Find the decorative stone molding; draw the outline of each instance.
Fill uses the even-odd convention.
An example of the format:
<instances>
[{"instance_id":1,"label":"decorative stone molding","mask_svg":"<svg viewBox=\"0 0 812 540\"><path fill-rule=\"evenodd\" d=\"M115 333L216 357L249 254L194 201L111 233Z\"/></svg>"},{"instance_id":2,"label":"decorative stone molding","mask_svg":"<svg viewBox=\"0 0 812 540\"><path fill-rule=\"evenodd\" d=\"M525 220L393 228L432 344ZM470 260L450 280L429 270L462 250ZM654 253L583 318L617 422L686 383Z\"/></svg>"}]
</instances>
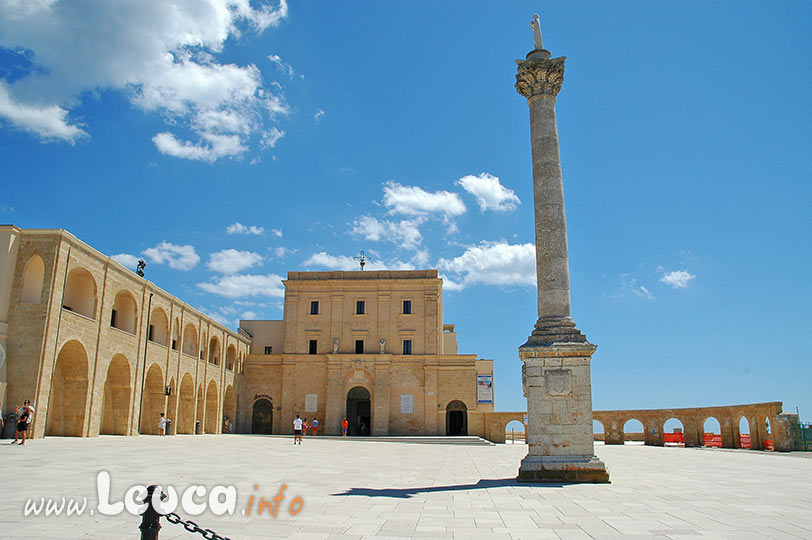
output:
<instances>
[{"instance_id":1,"label":"decorative stone molding","mask_svg":"<svg viewBox=\"0 0 812 540\"><path fill-rule=\"evenodd\" d=\"M542 95L550 96L555 99L561 88L564 76L564 64L566 56L553 59L538 58L531 60L516 60L518 67L515 87L518 93L528 99L535 96Z\"/></svg>"}]
</instances>

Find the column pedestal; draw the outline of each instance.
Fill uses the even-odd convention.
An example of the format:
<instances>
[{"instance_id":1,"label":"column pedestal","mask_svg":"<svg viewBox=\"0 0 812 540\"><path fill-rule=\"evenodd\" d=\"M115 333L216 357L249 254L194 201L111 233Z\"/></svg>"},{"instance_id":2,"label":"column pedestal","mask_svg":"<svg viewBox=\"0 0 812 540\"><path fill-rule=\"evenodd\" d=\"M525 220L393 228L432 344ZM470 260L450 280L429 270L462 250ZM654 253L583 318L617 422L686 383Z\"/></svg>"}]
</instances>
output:
<instances>
[{"instance_id":1,"label":"column pedestal","mask_svg":"<svg viewBox=\"0 0 812 540\"><path fill-rule=\"evenodd\" d=\"M518 476L518 481L574 483L609 483L609 475L604 463L594 455L590 373L590 360L597 347L587 342L555 343L544 345L533 345L532 338L527 343L519 348L519 355L523 363L522 374L524 391L528 404L528 455L522 460Z\"/></svg>"}]
</instances>

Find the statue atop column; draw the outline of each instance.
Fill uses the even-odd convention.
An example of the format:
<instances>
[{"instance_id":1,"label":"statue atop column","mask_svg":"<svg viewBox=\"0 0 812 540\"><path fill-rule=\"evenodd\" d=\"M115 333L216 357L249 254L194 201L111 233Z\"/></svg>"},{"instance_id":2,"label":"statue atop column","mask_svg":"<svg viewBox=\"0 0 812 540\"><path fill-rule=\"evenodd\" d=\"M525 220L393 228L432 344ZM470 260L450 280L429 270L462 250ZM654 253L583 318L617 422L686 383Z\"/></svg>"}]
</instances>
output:
<instances>
[{"instance_id":1,"label":"statue atop column","mask_svg":"<svg viewBox=\"0 0 812 540\"><path fill-rule=\"evenodd\" d=\"M541 31L541 26L539 14L535 14L532 21L531 21L530 25L533 30L535 50L544 50Z\"/></svg>"}]
</instances>

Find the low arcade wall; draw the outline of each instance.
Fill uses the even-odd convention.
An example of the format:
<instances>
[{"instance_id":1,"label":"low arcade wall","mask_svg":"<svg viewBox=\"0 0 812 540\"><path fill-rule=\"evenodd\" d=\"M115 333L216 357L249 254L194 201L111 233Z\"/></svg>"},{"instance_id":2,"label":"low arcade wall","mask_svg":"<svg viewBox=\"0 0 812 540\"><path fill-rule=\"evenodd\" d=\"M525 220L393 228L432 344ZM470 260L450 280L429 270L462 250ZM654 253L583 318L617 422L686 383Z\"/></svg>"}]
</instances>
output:
<instances>
[{"instance_id":1,"label":"low arcade wall","mask_svg":"<svg viewBox=\"0 0 812 540\"><path fill-rule=\"evenodd\" d=\"M664 446L665 423L670 419L676 419L682 422L685 446L704 446L704 423L712 417L719 421L721 428L721 446L725 448L742 448L739 428L741 417L746 418L750 428L750 444L752 449L763 449L771 447L777 451L790 451L796 449L792 434L793 426L799 422L796 414L782 412L782 401L710 407L655 409L593 411L593 419L601 423L604 429L604 434L595 434L595 440L604 440L606 444L623 444L625 440L644 441L645 445ZM514 420L523 421L524 412L497 412L485 414L485 437L495 443L505 443L506 424ZM623 433L625 422L633 419L640 421L644 427L644 433ZM768 434L767 421L772 431Z\"/></svg>"}]
</instances>

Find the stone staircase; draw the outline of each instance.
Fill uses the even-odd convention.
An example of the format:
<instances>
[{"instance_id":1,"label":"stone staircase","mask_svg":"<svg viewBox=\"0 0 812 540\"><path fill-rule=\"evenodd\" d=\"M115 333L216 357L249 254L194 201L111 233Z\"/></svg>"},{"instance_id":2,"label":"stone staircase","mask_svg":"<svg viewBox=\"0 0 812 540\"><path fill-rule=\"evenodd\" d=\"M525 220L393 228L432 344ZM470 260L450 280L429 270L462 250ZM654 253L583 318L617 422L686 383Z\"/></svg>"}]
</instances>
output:
<instances>
[{"instance_id":1,"label":"stone staircase","mask_svg":"<svg viewBox=\"0 0 812 540\"><path fill-rule=\"evenodd\" d=\"M456 445L479 446L495 446L495 443L476 436L363 436L353 437L331 436L317 435L319 436L305 436L303 441L314 440L347 441L356 442L382 442L416 444L437 444ZM294 435L257 435L260 436L278 438L292 439Z\"/></svg>"},{"instance_id":2,"label":"stone staircase","mask_svg":"<svg viewBox=\"0 0 812 540\"><path fill-rule=\"evenodd\" d=\"M334 437L337 439L367 442L389 442L415 444L435 444L481 446L495 446L492 442L477 436L376 436L369 436L367 437L354 437L350 438L338 437Z\"/></svg>"}]
</instances>

